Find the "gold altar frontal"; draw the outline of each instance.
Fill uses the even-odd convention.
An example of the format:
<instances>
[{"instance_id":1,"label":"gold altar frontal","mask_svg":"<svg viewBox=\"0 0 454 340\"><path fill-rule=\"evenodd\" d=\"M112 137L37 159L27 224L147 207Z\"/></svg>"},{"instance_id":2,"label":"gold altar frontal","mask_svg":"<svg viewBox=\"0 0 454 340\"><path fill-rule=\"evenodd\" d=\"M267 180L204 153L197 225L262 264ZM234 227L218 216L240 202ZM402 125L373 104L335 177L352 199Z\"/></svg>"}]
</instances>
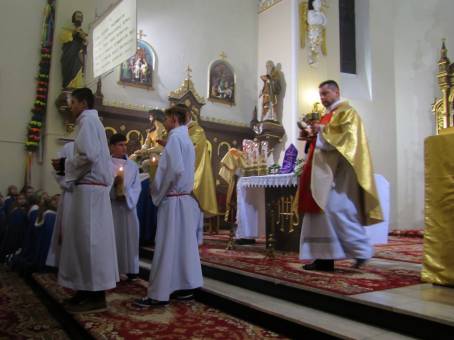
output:
<instances>
[{"instance_id":1,"label":"gold altar frontal","mask_svg":"<svg viewBox=\"0 0 454 340\"><path fill-rule=\"evenodd\" d=\"M428 137L425 141L425 223L424 246L424 255L422 275L422 281L442 285L454 285L454 172L454 134L452 130L439 135Z\"/></svg>"}]
</instances>

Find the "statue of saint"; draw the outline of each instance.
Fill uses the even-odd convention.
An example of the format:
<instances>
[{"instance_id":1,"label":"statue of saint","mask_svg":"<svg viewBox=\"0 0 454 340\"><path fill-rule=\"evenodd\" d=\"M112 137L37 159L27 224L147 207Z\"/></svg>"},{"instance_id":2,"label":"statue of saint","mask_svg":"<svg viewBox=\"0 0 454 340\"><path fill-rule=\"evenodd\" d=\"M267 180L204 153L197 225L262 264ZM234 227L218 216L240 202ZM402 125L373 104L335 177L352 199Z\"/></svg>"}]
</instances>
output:
<instances>
[{"instance_id":1,"label":"statue of saint","mask_svg":"<svg viewBox=\"0 0 454 340\"><path fill-rule=\"evenodd\" d=\"M261 76L260 77L263 82L263 86L260 97L262 97L262 120L270 120L277 121L276 113L276 109L278 101L279 96L281 91L281 85L280 74L272 61L266 61L266 74Z\"/></svg>"},{"instance_id":2,"label":"statue of saint","mask_svg":"<svg viewBox=\"0 0 454 340\"><path fill-rule=\"evenodd\" d=\"M60 37L62 44L62 52L61 61L63 82L62 83L63 89L70 89L79 88L84 86L84 76L83 76L85 56L87 49L87 40L88 34L82 30L83 14L81 11L75 11L72 16L72 22L75 28L71 29L65 28Z\"/></svg>"},{"instance_id":3,"label":"statue of saint","mask_svg":"<svg viewBox=\"0 0 454 340\"><path fill-rule=\"evenodd\" d=\"M142 147L134 152L130 157L130 159L136 162L141 166L150 158L153 154L158 155L162 152L163 146L159 143L167 138L167 132L163 124L164 120L164 115L163 111L158 109L150 110L150 118L151 128L147 132L147 136Z\"/></svg>"}]
</instances>

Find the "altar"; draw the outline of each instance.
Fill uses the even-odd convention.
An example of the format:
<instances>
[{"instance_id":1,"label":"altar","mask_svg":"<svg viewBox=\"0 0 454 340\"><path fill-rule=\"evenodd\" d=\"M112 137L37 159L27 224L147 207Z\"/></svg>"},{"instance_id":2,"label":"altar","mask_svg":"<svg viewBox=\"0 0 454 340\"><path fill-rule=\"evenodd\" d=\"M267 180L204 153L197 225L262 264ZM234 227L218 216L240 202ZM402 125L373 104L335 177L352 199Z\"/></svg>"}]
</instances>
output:
<instances>
[{"instance_id":1,"label":"altar","mask_svg":"<svg viewBox=\"0 0 454 340\"><path fill-rule=\"evenodd\" d=\"M238 239L255 239L261 237L266 237L267 241L267 247L273 247L277 250L288 250L297 251L299 244L299 239L301 224L297 216L292 213L292 204L297 187L298 179L294 173L288 174L280 174L260 176L241 177L238 181L237 186L237 228L235 236Z\"/></svg>"},{"instance_id":2,"label":"altar","mask_svg":"<svg viewBox=\"0 0 454 340\"><path fill-rule=\"evenodd\" d=\"M299 251L299 244L302 220L303 216L296 215L292 210L292 205L298 182L298 178L294 173L273 175L242 177L237 181L237 227L235 235L236 239L246 239L267 238L266 246L275 250L290 251ZM371 245L388 243L389 220L390 210L390 188L389 183L382 175L374 174L375 180L384 218L383 222L366 227Z\"/></svg>"}]
</instances>

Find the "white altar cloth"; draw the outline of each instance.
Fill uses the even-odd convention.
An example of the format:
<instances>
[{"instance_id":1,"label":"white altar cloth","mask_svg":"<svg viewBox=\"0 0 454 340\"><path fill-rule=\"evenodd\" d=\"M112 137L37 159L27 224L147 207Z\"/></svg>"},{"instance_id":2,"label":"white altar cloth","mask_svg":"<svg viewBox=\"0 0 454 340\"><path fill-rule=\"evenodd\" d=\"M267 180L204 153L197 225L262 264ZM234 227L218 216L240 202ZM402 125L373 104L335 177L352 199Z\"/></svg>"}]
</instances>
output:
<instances>
[{"instance_id":1,"label":"white altar cloth","mask_svg":"<svg viewBox=\"0 0 454 340\"><path fill-rule=\"evenodd\" d=\"M254 239L260 237L265 237L266 233L265 204L265 187L276 187L297 186L298 178L292 172L291 174L283 174L260 176L241 177L238 181L237 186L237 228L235 237L238 238ZM384 244L388 243L389 220L390 214L390 186L388 181L381 175L375 173L375 180L384 218L383 222L367 227L366 230L372 245L377 244Z\"/></svg>"},{"instance_id":2,"label":"white altar cloth","mask_svg":"<svg viewBox=\"0 0 454 340\"><path fill-rule=\"evenodd\" d=\"M237 228L235 237L238 238L254 239L260 237L265 237L266 233L265 206L265 187L276 187L297 186L298 179L293 172L290 174L283 174L260 176L241 177L238 181L237 186Z\"/></svg>"}]
</instances>

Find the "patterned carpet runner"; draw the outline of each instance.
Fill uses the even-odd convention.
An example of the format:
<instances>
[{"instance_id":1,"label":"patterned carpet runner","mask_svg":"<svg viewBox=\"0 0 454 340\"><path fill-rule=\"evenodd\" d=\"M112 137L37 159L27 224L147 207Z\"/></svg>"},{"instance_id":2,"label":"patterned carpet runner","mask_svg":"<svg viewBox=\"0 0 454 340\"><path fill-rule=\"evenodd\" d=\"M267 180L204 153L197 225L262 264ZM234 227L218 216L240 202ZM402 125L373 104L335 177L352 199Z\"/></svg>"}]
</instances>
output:
<instances>
[{"instance_id":1,"label":"patterned carpet runner","mask_svg":"<svg viewBox=\"0 0 454 340\"><path fill-rule=\"evenodd\" d=\"M120 282L115 289L108 292L107 297L109 308L107 312L93 313L85 313L75 314L74 318L96 339L239 339L285 339L279 335L229 315L196 301L173 301L168 306L144 310L133 306L133 300L145 296L146 292L147 282L140 280L132 282ZM34 274L34 279L56 300L60 302L69 296L68 291L57 285L55 274Z\"/></svg>"},{"instance_id":2,"label":"patterned carpet runner","mask_svg":"<svg viewBox=\"0 0 454 340\"><path fill-rule=\"evenodd\" d=\"M69 339L58 323L54 320L40 300L35 296L32 290L16 273L8 271L2 266L0 268L0 339Z\"/></svg>"},{"instance_id":3,"label":"patterned carpet runner","mask_svg":"<svg viewBox=\"0 0 454 340\"><path fill-rule=\"evenodd\" d=\"M422 260L423 245L421 238L409 237L399 237L391 236L388 244L375 246L375 257L360 269L352 269L353 260L336 261L336 268L334 272L324 272L306 271L302 269L302 264L309 261L302 262L298 258L298 254L289 252L277 252L275 259L267 258L263 239L255 245L237 246L235 250L225 250L227 235L206 235L204 245L200 249L201 259L207 266L211 264L229 270L233 269L250 276L259 277L302 288L310 287L324 291L332 292L344 295L351 295L412 285L420 283L420 264Z\"/></svg>"}]
</instances>

